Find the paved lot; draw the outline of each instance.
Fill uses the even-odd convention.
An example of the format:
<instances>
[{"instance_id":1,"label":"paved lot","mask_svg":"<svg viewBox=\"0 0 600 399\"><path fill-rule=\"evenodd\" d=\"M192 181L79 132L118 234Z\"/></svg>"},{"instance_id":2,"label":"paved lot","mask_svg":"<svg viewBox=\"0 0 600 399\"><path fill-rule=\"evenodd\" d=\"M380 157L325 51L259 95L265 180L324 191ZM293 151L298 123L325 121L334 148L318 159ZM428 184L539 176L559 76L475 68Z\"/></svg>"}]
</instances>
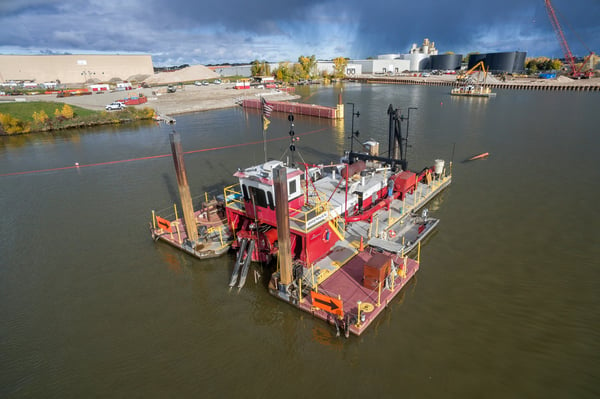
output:
<instances>
[{"instance_id":1,"label":"paved lot","mask_svg":"<svg viewBox=\"0 0 600 399\"><path fill-rule=\"evenodd\" d=\"M6 97L0 99L6 101L47 101L62 102L94 110L104 110L106 105L114 101L141 94L148 97L148 102L136 107L153 107L158 114L165 115L173 115L185 113L233 107L243 98L256 98L262 95L266 98L280 101L293 99L298 97L271 89L258 89L254 88L243 90L237 90L233 88L233 84L224 84L218 85L212 84L207 86L197 86L193 85L177 86L176 93L167 93L165 87L138 89L127 91L106 92L101 94L97 93L91 95L77 96L58 98L54 95Z\"/></svg>"}]
</instances>

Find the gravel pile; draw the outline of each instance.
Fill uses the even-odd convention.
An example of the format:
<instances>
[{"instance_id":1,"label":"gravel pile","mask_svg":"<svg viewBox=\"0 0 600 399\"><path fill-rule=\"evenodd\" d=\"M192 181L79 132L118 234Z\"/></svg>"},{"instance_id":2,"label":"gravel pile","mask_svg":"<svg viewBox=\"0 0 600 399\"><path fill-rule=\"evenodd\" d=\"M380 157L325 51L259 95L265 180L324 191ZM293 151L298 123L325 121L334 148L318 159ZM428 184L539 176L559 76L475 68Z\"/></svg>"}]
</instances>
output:
<instances>
[{"instance_id":1,"label":"gravel pile","mask_svg":"<svg viewBox=\"0 0 600 399\"><path fill-rule=\"evenodd\" d=\"M161 72L147 78L143 81L150 85L160 85L173 83L186 82L219 78L219 75L207 67L200 65L195 65L186 68L170 72Z\"/></svg>"}]
</instances>

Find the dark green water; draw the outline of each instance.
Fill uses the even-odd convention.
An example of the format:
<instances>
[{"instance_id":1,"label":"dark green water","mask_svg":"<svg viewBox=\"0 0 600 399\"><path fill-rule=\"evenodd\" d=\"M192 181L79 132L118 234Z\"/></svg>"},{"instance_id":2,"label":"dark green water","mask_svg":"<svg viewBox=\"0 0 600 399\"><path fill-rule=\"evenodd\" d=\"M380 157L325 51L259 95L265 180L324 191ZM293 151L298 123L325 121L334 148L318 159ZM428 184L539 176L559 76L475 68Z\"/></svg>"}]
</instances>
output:
<instances>
[{"instance_id":1,"label":"dark green water","mask_svg":"<svg viewBox=\"0 0 600 399\"><path fill-rule=\"evenodd\" d=\"M0 206L3 222L0 228L0 398L135 397L359 397L566 398L595 398L600 396L600 213L599 209L600 97L599 93L500 91L494 99L450 98L447 88L347 84L343 88L344 102L353 102L361 115L355 123L361 139L376 138L387 147L387 105L419 108L411 112L409 166L417 171L437 158L451 159L454 146L454 183L429 208L442 223L423 248L421 271L376 323L362 337L338 338L328 325L274 298L250 276L243 291L229 291L227 286L233 263L232 256L201 262L151 240L148 229L152 208L167 215L178 195L171 157L92 166L87 165L170 153L168 126L145 125L81 131L53 136L2 138L0 146ZM185 160L193 197L234 183L233 171L264 160L258 117L238 108L179 116L175 128L181 134L184 150L221 149L187 154ZM344 150L350 123L348 108L346 124L296 116L295 132L301 137L295 156L307 162L334 162ZM268 133L268 156L279 159L289 145L287 116L274 114ZM336 103L341 87L303 88L304 101L328 105ZM8 173L73 166L77 161L81 168L17 175ZM466 163L460 161L480 152L491 152L488 160Z\"/></svg>"}]
</instances>

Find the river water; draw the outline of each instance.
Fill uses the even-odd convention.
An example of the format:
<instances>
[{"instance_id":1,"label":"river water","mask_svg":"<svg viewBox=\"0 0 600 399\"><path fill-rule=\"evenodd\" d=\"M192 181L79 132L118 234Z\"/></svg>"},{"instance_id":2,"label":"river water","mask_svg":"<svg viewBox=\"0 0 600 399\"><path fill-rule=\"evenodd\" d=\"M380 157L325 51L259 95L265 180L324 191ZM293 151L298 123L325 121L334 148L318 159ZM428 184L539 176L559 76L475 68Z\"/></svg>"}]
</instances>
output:
<instances>
[{"instance_id":1,"label":"river water","mask_svg":"<svg viewBox=\"0 0 600 399\"><path fill-rule=\"evenodd\" d=\"M351 85L299 88L305 102L334 105L340 93L361 115L353 122L361 140L375 138L387 147L387 105L410 110L409 167L418 171L438 158L453 159L453 184L428 208L441 222L437 231L422 247L420 272L362 337L338 338L330 326L268 295L263 280L251 277L241 291L227 289L234 256L201 262L151 239L148 228L152 209L167 217L178 197L168 135L173 127L144 124L8 138L0 140L0 207L3 219L0 229L0 397L253 397L369 397L558 398L595 398L600 396L600 256L599 167L599 93L501 91L492 99L451 98L444 87ZM258 114L237 108L178 116L175 128L181 135L192 194L199 201L205 192L221 193L222 187L234 183L233 171L265 160ZM351 105L346 105L346 123L296 116L294 129L299 139L293 159L309 162L335 162L349 143ZM290 159L287 115L274 114L267 135L268 158ZM467 157L489 151L489 159L465 163Z\"/></svg>"}]
</instances>

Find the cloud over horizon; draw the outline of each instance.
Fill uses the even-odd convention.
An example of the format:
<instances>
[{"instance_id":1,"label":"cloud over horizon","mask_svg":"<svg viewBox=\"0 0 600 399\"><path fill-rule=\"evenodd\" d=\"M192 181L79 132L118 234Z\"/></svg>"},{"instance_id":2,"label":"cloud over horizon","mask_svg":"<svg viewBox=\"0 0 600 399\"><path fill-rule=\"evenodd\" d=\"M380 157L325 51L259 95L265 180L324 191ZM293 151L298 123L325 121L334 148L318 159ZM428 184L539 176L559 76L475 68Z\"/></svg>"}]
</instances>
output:
<instances>
[{"instance_id":1,"label":"cloud over horizon","mask_svg":"<svg viewBox=\"0 0 600 399\"><path fill-rule=\"evenodd\" d=\"M460 3L427 0L394 4L380 0L365 2L354 0L309 0L277 7L264 1L252 2L238 0L195 3L179 0L134 0L116 3L97 1L20 0L20 2L0 2L0 53L8 54L115 53L138 53L151 54L155 65L243 63L256 59L274 62L287 60L294 61L301 55L314 55L319 59L330 59L341 56L357 59L388 53L406 53L413 42L420 44L425 37L434 41L440 53L450 51L463 54L471 52L526 51L531 56L563 57L562 51L547 14L543 0L506 0L501 3L468 1ZM600 14L600 2L596 0L582 0L576 3L565 0L554 0L553 3L573 54L582 56L600 49L600 26L596 17Z\"/></svg>"}]
</instances>

